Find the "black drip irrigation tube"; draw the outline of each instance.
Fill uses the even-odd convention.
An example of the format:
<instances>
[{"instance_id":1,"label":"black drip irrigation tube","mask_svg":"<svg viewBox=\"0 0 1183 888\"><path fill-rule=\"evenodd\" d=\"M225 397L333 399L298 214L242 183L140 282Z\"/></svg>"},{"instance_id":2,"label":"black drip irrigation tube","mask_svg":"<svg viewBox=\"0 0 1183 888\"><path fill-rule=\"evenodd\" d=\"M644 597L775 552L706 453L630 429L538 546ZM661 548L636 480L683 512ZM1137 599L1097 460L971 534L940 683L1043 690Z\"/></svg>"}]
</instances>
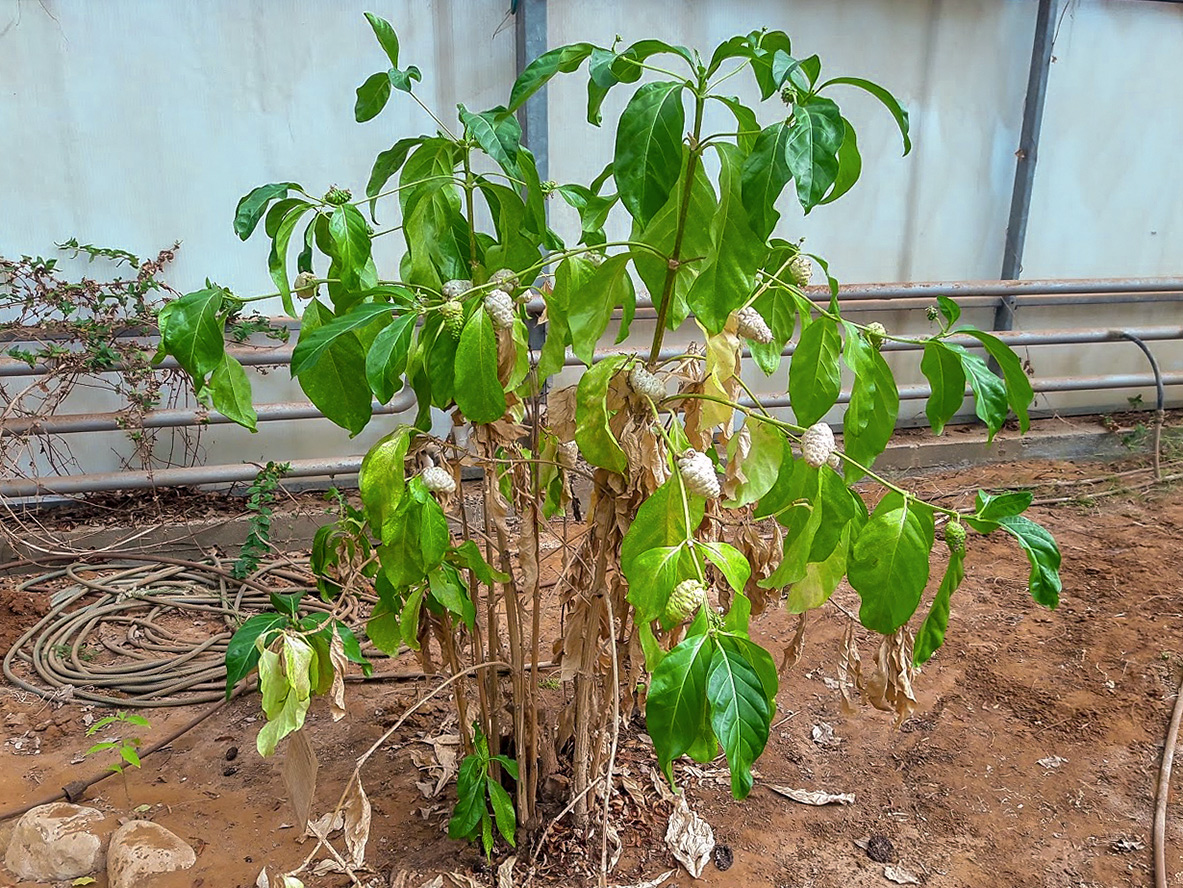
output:
<instances>
[{"instance_id":1,"label":"black drip irrigation tube","mask_svg":"<svg viewBox=\"0 0 1183 888\"><path fill-rule=\"evenodd\" d=\"M1162 430L1165 420L1165 388L1161 371L1156 358L1143 340L1129 331L1120 331L1123 338L1132 342L1143 352L1151 367L1156 387L1156 416L1153 440L1153 456L1155 476L1156 480L1162 480L1161 463L1161 438Z\"/></svg>"}]
</instances>

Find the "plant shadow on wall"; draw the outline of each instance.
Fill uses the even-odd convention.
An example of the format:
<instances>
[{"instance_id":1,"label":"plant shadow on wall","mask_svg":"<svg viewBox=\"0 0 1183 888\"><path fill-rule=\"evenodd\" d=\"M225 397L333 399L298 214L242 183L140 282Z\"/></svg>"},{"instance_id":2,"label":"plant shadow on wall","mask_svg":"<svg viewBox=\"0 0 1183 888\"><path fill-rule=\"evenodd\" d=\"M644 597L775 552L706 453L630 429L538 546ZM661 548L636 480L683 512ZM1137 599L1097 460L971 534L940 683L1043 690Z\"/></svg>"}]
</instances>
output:
<instances>
[{"instance_id":1,"label":"plant shadow on wall","mask_svg":"<svg viewBox=\"0 0 1183 888\"><path fill-rule=\"evenodd\" d=\"M1050 534L1024 516L1030 493L979 494L974 512L963 514L925 501L873 472L892 434L899 408L896 382L879 349L886 339L923 345L922 370L933 387L926 414L938 434L972 389L976 413L994 435L1013 410L1025 431L1033 391L1016 357L998 338L959 323L958 305L943 297L933 311L941 330L919 341L841 317L837 286L824 260L777 236L776 200L790 184L806 213L841 197L859 178L861 162L854 129L835 101L844 89L863 90L883 102L909 148L907 114L884 88L856 77L823 78L818 56L796 57L783 31L760 31L726 41L709 56L649 39L622 49L581 43L550 50L521 73L505 106L476 113L461 105L451 126L424 106L438 130L398 141L376 158L362 200L335 185L321 199L292 181L259 186L240 200L233 226L244 240L262 223L277 293L290 314L303 313L291 370L309 397L333 421L357 435L371 420L371 406L409 385L420 408L413 424L397 426L365 455L359 482L364 511L349 507L317 536L312 559L323 597L352 609L360 594L377 596L364 630L372 644L391 655L406 647L450 673L465 754L451 835L510 843L538 836L546 822L538 789L549 767L565 771L566 802L585 837L599 836L601 868L607 870L608 814L622 705L643 705L659 765L672 782L674 760L685 754L703 763L725 752L735 797L746 797L775 712L779 676L772 655L749 638L750 617L783 600L799 618L798 646L809 610L823 606L844 576L862 599L857 620L883 637L865 682L851 624L843 656L846 693L905 717L913 710L912 672L942 644L953 595L963 575L967 531L1011 534L1030 561L1030 594L1045 607L1058 603L1060 554ZM311 626L290 601L278 613L255 616L238 631L228 652L228 689L258 667L268 725L259 733L262 752L301 727L312 695L328 691L335 713L342 713L340 670L360 657L355 636L335 617ZM605 96L615 87L634 89L616 126L614 159L589 185L542 182L513 113L551 78L587 64L589 123L599 126ZM159 316L164 345L220 411L251 428L253 415L247 374L223 348L224 319L250 301L211 286L168 304ZM546 712L535 671L544 659L540 625L542 540L552 533L564 554L555 589L564 613L562 636L552 646L566 706ZM419 68L400 66L399 40L389 22L366 16L390 64L357 89L355 115L360 123L376 117L396 92L418 103ZM797 338L786 380L793 422L767 412L740 377L741 358L749 354L764 373L785 379L781 352ZM637 279L650 293L657 320L647 351L619 349L596 361L612 318L619 316L618 345L626 340L637 306ZM581 218L580 242L568 246L548 227L544 201L558 194ZM565 512L575 478L591 486L586 525L567 535L549 520ZM913 629L939 534L949 549L948 566L914 639ZM736 75L755 77L769 124L725 90ZM373 239L400 233L406 245L398 269L377 269ZM853 379L840 450L825 419L839 399L844 373ZM540 300L548 328L544 346L529 348L529 305ZM546 382L569 362L587 366L576 386L543 392ZM462 467L481 468L480 494L467 504L458 492ZM735 119L725 132L704 131L704 111L717 103ZM666 334L692 325L705 346L664 348ZM604 230L614 213L632 222L628 239L608 240ZM432 408L452 413L447 437L431 435ZM864 479L883 491L871 510L853 484ZM492 218L492 232L473 225L481 204ZM348 798L364 800L358 763ZM817 265L829 288L806 289Z\"/></svg>"},{"instance_id":2,"label":"plant shadow on wall","mask_svg":"<svg viewBox=\"0 0 1183 888\"><path fill-rule=\"evenodd\" d=\"M200 430L174 429L162 441L161 430L144 424L145 415L156 409L178 407L192 396L182 371L154 366L152 349L145 344L156 331L157 313L168 298L179 296L161 277L180 246L175 244L147 260L125 250L80 243L73 238L57 245L64 257L0 259L0 349L7 358L27 364L31 374L0 381L0 419L5 423L0 438L0 469L11 479L82 471L65 435L56 433L52 420L73 394L87 393L86 411L110 398L114 419L130 445L130 453L120 457L124 468L150 469L155 467L191 464L200 458ZM4 536L23 545L45 544L51 552L62 544L55 534L39 529L32 513L15 511L5 504ZM239 342L257 333L287 339L287 329L273 327L264 318L237 313L228 318L227 334ZM82 257L104 271L73 275L62 265Z\"/></svg>"}]
</instances>

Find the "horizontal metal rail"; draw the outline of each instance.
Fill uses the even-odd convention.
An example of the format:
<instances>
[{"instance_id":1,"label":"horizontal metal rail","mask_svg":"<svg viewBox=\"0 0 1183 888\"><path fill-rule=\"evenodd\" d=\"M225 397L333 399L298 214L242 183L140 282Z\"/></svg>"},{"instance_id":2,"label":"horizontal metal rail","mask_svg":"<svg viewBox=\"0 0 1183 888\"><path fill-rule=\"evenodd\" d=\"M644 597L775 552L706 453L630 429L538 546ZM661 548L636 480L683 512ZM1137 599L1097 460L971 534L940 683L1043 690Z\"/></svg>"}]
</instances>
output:
<instances>
[{"instance_id":1,"label":"horizontal metal rail","mask_svg":"<svg viewBox=\"0 0 1183 888\"><path fill-rule=\"evenodd\" d=\"M0 498L24 498L48 495L70 496L115 490L137 490L170 487L233 483L254 480L261 467L251 463L238 463L168 468L151 471L130 471L0 480ZM357 475L363 456L347 456L338 458L317 458L289 460L290 469L284 478L333 477Z\"/></svg>"},{"instance_id":2,"label":"horizontal metal rail","mask_svg":"<svg viewBox=\"0 0 1183 888\"><path fill-rule=\"evenodd\" d=\"M0 435L31 434L56 435L76 433L115 431L131 428L166 428L228 424L235 421L218 412L193 409L149 410L129 424L129 415L124 412L62 414L45 417L13 417L0 422ZM258 422L265 422L323 418L321 411L311 402L274 402L254 405ZM416 404L413 391L404 388L386 406L374 401L372 405L373 415L386 415L404 412Z\"/></svg>"},{"instance_id":3,"label":"horizontal metal rail","mask_svg":"<svg viewBox=\"0 0 1183 888\"><path fill-rule=\"evenodd\" d=\"M0 498L29 498L41 496L72 496L113 490L237 483L252 480L260 468L252 463L240 463L163 469L152 471L135 471L40 477L21 479L0 479ZM1156 385L1153 374L1130 374L1126 375L1034 379L1032 385L1036 392L1059 392L1148 387ZM359 472L363 456L290 460L291 469L284 478L350 478ZM932 393L926 384L899 388L900 401L922 400ZM787 395L762 399L761 405L768 408L789 407ZM1183 373L1167 373L1161 378L1164 385L1183 385ZM849 403L850 391L846 390L839 395L838 404ZM755 406L751 400L746 398L739 401L746 406Z\"/></svg>"},{"instance_id":4,"label":"horizontal metal rail","mask_svg":"<svg viewBox=\"0 0 1183 888\"><path fill-rule=\"evenodd\" d=\"M1121 279L935 282L845 285L839 288L839 301L854 311L893 311L923 308L940 294L961 300L973 300L964 307L994 307L1000 298L1013 297L1021 307L1043 307L1183 301L1183 278L1166 277L1150 278L1137 277ZM293 345L277 347L247 347L229 350L244 364L255 366L288 363ZM0 378L46 374L53 369L52 363L38 362L32 366L16 359L0 359ZM0 341L26 342L19 328L0 329ZM817 286L805 289L808 295L822 301L829 300L828 287ZM653 306L649 297L637 299L638 317L646 317ZM276 317L271 322L298 331L298 320ZM527 310L540 314L545 305L540 297L527 302ZM163 369L176 369L179 365L171 358L166 358L159 366ZM119 372L126 369L122 363L112 363L108 372ZM142 337L143 330L128 330L128 337ZM44 338L53 340L56 336L50 331Z\"/></svg>"}]
</instances>

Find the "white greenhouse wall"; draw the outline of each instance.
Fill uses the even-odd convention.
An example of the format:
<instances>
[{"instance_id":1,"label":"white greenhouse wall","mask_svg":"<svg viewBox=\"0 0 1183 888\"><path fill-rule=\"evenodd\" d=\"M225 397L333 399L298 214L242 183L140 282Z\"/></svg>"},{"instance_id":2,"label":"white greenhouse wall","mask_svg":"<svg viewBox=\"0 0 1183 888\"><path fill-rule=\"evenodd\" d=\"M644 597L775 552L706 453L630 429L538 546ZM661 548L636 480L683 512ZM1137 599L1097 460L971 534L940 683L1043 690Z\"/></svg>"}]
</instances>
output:
<instances>
[{"instance_id":1,"label":"white greenhouse wall","mask_svg":"<svg viewBox=\"0 0 1183 888\"><path fill-rule=\"evenodd\" d=\"M230 227L236 201L261 182L296 180L314 192L338 183L362 194L373 156L401 137L433 129L431 118L397 93L379 119L362 126L353 121L354 89L384 61L361 12L371 9L396 24L404 62L424 70L417 94L450 122L457 102L479 109L505 102L515 69L515 38L508 0L243 1L239 0L0 0L0 132L5 133L0 189L5 209L0 255L46 254L68 237L149 255L178 239L183 246L166 279L185 292L209 277L240 294L271 291L263 237L240 243ZM604 44L650 36L701 48L763 25L790 32L798 55L821 54L825 73L862 75L892 88L911 113L914 150L906 159L890 116L870 98L849 89L834 94L858 129L864 177L847 198L804 216L786 192L779 232L826 256L843 282L994 279L1000 270L1035 19L1035 0L752 0L709 3L686 0L552 0L547 4L549 45L585 39ZM1071 0L1058 23L1023 269L1024 278L1183 274L1183 169L1174 158L1183 142L1183 6L1124 0ZM255 437L238 428L214 427L203 434L207 462L259 461L360 452L395 421L380 418L356 441L323 420L263 424ZM611 127L592 130L584 120L586 77L582 74L553 81L548 98L551 179L591 180L612 155ZM1089 349L1044 347L1030 352L1039 376L1147 371L1144 360L1130 344ZM1177 303L1072 313L1020 312L1019 328L1179 323ZM70 443L83 471L118 469L121 434L73 436ZM1042 407L1121 404L1130 391L1041 398ZM303 399L292 382L274 373L255 380L265 400ZM889 328L928 329L916 312L882 315ZM1179 348L1155 344L1164 371L1183 369ZM398 235L380 241L379 268L395 268ZM552 203L555 225L569 235L575 217L557 200ZM68 410L111 410L88 393L71 399ZM606 122L621 112L627 89L617 88L604 106ZM914 360L895 359L905 385L920 379ZM744 75L728 82L747 102L759 99ZM763 391L784 390L784 368L774 381L753 378ZM988 327L990 312L974 312L971 321ZM648 332L638 322L634 340L647 344ZM904 416L923 409L918 402L904 405ZM726 129L727 116L707 120Z\"/></svg>"}]
</instances>

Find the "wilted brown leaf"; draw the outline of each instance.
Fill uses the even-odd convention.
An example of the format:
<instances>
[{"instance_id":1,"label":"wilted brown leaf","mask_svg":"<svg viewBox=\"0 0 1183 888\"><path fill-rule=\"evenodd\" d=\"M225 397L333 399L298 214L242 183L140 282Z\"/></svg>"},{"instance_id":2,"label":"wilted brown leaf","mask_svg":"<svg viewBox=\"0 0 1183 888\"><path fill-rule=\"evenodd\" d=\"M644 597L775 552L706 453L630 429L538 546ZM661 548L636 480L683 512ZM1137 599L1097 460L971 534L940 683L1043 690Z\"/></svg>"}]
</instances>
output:
<instances>
[{"instance_id":1,"label":"wilted brown leaf","mask_svg":"<svg viewBox=\"0 0 1183 888\"><path fill-rule=\"evenodd\" d=\"M784 676L800 661L803 651L805 633L808 617L808 611L799 615L796 628L793 637L784 651L780 668L780 674Z\"/></svg>"}]
</instances>

